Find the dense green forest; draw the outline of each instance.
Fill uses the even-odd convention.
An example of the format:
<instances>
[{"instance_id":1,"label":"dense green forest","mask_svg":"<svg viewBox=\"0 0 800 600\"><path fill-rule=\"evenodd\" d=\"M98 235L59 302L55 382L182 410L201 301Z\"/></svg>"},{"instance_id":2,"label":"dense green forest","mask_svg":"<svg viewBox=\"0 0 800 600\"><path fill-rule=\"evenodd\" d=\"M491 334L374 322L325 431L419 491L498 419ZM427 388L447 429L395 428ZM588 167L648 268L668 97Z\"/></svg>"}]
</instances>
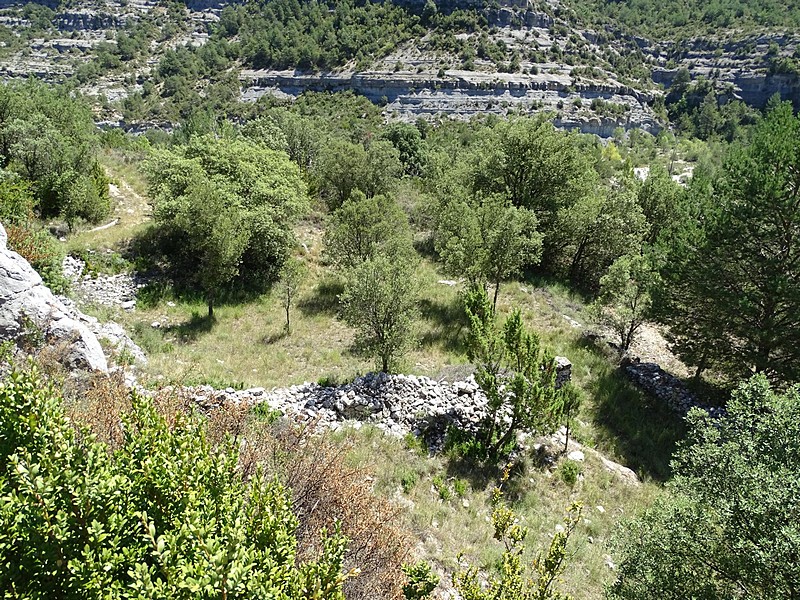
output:
<instances>
[{"instance_id":1,"label":"dense green forest","mask_svg":"<svg viewBox=\"0 0 800 600\"><path fill-rule=\"evenodd\" d=\"M658 39L672 39L730 31L743 32L773 28L790 30L800 24L800 13L797 6L775 1L754 2L747 0L719 0L710 2L682 1L654 2L650 0L634 0L630 2L618 2L611 0L592 1L580 4L576 3L567 3L576 13L594 23L616 27L621 26L634 33Z\"/></svg>"}]
</instances>

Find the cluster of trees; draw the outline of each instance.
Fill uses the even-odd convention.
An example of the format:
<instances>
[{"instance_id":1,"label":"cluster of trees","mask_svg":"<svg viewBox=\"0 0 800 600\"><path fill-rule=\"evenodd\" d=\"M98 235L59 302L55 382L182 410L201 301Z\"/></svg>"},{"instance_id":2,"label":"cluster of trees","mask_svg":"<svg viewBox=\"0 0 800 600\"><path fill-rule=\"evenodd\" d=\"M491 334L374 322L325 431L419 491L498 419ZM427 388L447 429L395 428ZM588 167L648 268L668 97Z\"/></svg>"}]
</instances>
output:
<instances>
[{"instance_id":1,"label":"cluster of trees","mask_svg":"<svg viewBox=\"0 0 800 600\"><path fill-rule=\"evenodd\" d=\"M677 0L670 0L666 2L655 2L651 0L638 0L622 3L611 0L593 0L586 5L574 6L575 10L586 20L599 24L610 24L616 27L623 26L638 34L657 36L662 39L689 38L708 32L717 33L721 30L751 31L766 27L797 27L800 22L800 13L796 6L786 4L777 0L768 0L757 2L750 0L717 0L701 3L688 3Z\"/></svg>"},{"instance_id":2,"label":"cluster of trees","mask_svg":"<svg viewBox=\"0 0 800 600\"><path fill-rule=\"evenodd\" d=\"M223 11L216 31L221 36L238 39L241 56L252 68L284 68L317 69L326 70L343 65L353 60L362 67L387 54L399 44L413 37L420 37L423 32L415 15L391 3L361 3L350 0L301 2L294 0L271 0L267 2L250 2L239 5L229 5Z\"/></svg>"},{"instance_id":3,"label":"cluster of trees","mask_svg":"<svg viewBox=\"0 0 800 600\"><path fill-rule=\"evenodd\" d=\"M618 172L619 177L604 181L600 174L610 162L605 152L596 153L581 136L556 130L545 117L515 119L476 129L467 147L457 138L432 149L431 167L424 183L435 200L431 216L436 247L446 268L473 281L482 280L496 285L530 268L558 276L585 290L596 291L607 268L620 256L640 251L644 239L663 226L663 214L656 214L656 207L648 204L670 203L676 185L666 176L658 178L659 190L653 190L644 186L623 168L621 157L613 158L612 172ZM665 206L663 211L673 211L675 206Z\"/></svg>"},{"instance_id":4,"label":"cluster of trees","mask_svg":"<svg viewBox=\"0 0 800 600\"><path fill-rule=\"evenodd\" d=\"M731 142L741 137L746 127L754 123L758 113L740 101L734 99L732 89L728 86L721 90L716 80L700 77L692 82L687 69L680 69L665 99L667 112L670 122L674 123L677 129L687 136L706 140L718 138Z\"/></svg>"},{"instance_id":5,"label":"cluster of trees","mask_svg":"<svg viewBox=\"0 0 800 600\"><path fill-rule=\"evenodd\" d=\"M726 417L714 420L700 410L690 413L690 432L673 459L674 478L666 485L666 493L640 517L627 524L615 544L622 557L617 580L608 592L614 600L634 600L657 597L672 600L691 598L745 598L764 599L797 597L800 571L796 557L800 551L800 533L797 522L800 476L800 391L796 387L781 395L773 391L764 376L756 376L739 387L728 404Z\"/></svg>"},{"instance_id":6,"label":"cluster of trees","mask_svg":"<svg viewBox=\"0 0 800 600\"><path fill-rule=\"evenodd\" d=\"M547 273L597 297L593 314L618 334L620 348L627 349L644 321L654 317L669 325L675 348L687 364L709 369L731 384L756 369L778 379L795 380L798 362L793 336L797 297L793 238L798 214L792 204L797 155L794 137L798 124L788 104L778 104L714 161L702 160L686 189L674 182L668 168L655 163L644 181L636 177L620 150L633 160L636 152L556 129L544 116L431 127L425 123L384 126L368 111L351 119L365 107L353 97L334 107L326 95L311 95L290 108L268 107L238 130L229 127L216 137L190 137L190 142L154 152L151 169L157 220L167 234L175 266L206 256L201 268L188 270L213 308L209 291L229 283L261 286L275 279L292 244L291 225L307 210L306 191L323 202L328 214L326 257L351 279L410 281L415 259L408 219L430 234L432 248L445 271L488 290L496 306L501 283L528 273ZM390 342L378 331L365 346L373 351L381 338L380 368L391 369L414 315L409 312ZM343 297L344 313L353 324L367 315L350 290ZM397 195L401 188L412 197L401 210ZM257 213L259 234L248 226ZM374 314L373 323L386 321L381 314Z\"/></svg>"},{"instance_id":7,"label":"cluster of trees","mask_svg":"<svg viewBox=\"0 0 800 600\"><path fill-rule=\"evenodd\" d=\"M672 240L662 271L665 285L659 286L659 316L667 325L675 348L686 363L697 367L698 374L710 366L734 381L754 371L764 373L775 381L796 382L800 374L800 355L798 351L798 315L800 311L800 209L798 205L800 158L800 121L793 113L790 103L774 104L765 118L756 125L749 141L731 146L719 172L711 178L697 172L688 190L692 211Z\"/></svg>"},{"instance_id":8,"label":"cluster of trees","mask_svg":"<svg viewBox=\"0 0 800 600\"><path fill-rule=\"evenodd\" d=\"M207 303L209 317L213 317L213 308L219 294L232 286L260 290L276 278L294 243L292 226L308 207L306 188L298 166L283 152L273 150L243 137L217 137L194 137L187 145L154 151L146 166L155 221L159 229L161 250L170 263L176 282L197 286Z\"/></svg>"},{"instance_id":9,"label":"cluster of trees","mask_svg":"<svg viewBox=\"0 0 800 600\"><path fill-rule=\"evenodd\" d=\"M32 81L20 84L7 84L0 87L0 166L4 180L18 181L27 184L34 199L34 209L41 218L62 217L71 227L80 219L92 222L104 217L109 212L108 181L96 157L98 138L90 109L86 103L71 97L62 90Z\"/></svg>"}]
</instances>

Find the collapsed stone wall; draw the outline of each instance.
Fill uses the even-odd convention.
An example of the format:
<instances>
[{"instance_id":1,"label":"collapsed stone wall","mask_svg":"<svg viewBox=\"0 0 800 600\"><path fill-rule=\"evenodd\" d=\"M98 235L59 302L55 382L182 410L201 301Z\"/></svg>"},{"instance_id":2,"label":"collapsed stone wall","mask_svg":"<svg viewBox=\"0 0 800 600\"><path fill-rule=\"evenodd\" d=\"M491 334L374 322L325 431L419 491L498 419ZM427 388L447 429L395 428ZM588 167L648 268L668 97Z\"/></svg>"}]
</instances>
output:
<instances>
[{"instance_id":1,"label":"collapsed stone wall","mask_svg":"<svg viewBox=\"0 0 800 600\"><path fill-rule=\"evenodd\" d=\"M623 371L632 382L644 391L663 402L672 410L683 417L693 408L698 408L707 412L710 416L715 417L723 416L725 412L723 408L715 407L703 402L692 392L686 386L680 379L665 371L656 363L632 361L622 366Z\"/></svg>"},{"instance_id":2,"label":"collapsed stone wall","mask_svg":"<svg viewBox=\"0 0 800 600\"><path fill-rule=\"evenodd\" d=\"M242 404L255 405L264 403L296 422L334 430L343 426L344 422L369 423L390 434L402 436L410 433L424 438L430 449L440 450L448 425L471 431L486 415L486 398L472 375L465 380L452 382L439 381L423 376L377 373L370 373L342 386L323 386L316 383L308 383L268 391L263 388L214 390L211 386L199 386L183 388L183 393L193 400L206 412L225 406ZM557 386L562 385L571 378L571 364L565 357L557 357Z\"/></svg>"}]
</instances>

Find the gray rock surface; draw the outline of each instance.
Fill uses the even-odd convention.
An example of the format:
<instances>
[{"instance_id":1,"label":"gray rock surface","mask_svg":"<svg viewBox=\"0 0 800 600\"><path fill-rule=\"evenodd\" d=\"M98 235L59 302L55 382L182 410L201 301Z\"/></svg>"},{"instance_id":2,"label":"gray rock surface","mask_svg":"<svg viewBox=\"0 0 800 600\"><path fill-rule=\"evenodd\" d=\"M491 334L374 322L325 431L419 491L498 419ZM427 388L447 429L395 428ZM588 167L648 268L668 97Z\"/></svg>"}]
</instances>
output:
<instances>
[{"instance_id":1,"label":"gray rock surface","mask_svg":"<svg viewBox=\"0 0 800 600\"><path fill-rule=\"evenodd\" d=\"M231 404L266 404L294 421L336 430L346 421L357 423L367 422L391 434L402 436L410 433L424 438L429 449L436 451L441 449L447 427L453 425L468 431L476 427L486 415L486 398L473 377L453 382L439 381L423 376L397 374L370 373L342 386L328 387L310 383L266 391L262 387L238 391L232 389L216 390L209 386L188 387L182 390L204 410L211 410ZM559 356L559 381L568 381L571 363Z\"/></svg>"},{"instance_id":2,"label":"gray rock surface","mask_svg":"<svg viewBox=\"0 0 800 600\"><path fill-rule=\"evenodd\" d=\"M44 285L40 276L23 257L6 247L6 234L0 224L0 320L0 339L13 339L24 333L26 320L33 326L39 328L49 341L66 345L64 361L67 368L105 371L109 370L106 358L96 336L77 317L74 311L70 309Z\"/></svg>"},{"instance_id":3,"label":"gray rock surface","mask_svg":"<svg viewBox=\"0 0 800 600\"><path fill-rule=\"evenodd\" d=\"M711 406L703 402L692 392L685 385L680 379L665 371L656 363L641 362L634 360L622 366L625 374L639 387L649 394L662 401L672 410L683 417L693 408L698 408L708 413L713 417L723 416L725 412L723 408Z\"/></svg>"},{"instance_id":4,"label":"gray rock surface","mask_svg":"<svg viewBox=\"0 0 800 600\"><path fill-rule=\"evenodd\" d=\"M80 259L73 256L66 256L62 263L62 269L64 276L72 282L74 293L83 301L98 305L109 306L119 306L126 310L133 310L136 305L136 297L137 291L146 285L146 279L136 274L130 273L120 273L112 275L102 274L94 276L84 273L86 264Z\"/></svg>"}]
</instances>

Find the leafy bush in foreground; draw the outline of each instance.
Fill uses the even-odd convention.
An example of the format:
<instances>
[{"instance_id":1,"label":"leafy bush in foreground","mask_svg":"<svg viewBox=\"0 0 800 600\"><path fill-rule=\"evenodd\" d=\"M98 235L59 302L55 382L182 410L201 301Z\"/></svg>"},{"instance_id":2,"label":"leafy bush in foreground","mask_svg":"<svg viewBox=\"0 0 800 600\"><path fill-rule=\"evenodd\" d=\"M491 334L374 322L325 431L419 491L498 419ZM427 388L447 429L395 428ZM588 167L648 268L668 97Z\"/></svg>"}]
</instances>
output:
<instances>
[{"instance_id":1,"label":"leafy bush in foreground","mask_svg":"<svg viewBox=\"0 0 800 600\"><path fill-rule=\"evenodd\" d=\"M12 372L0 386L0 589L7 597L38 598L276 598L342 599L344 539L338 532L324 537L319 559L297 565L295 529L299 526L286 489L274 481L267 481L259 469L246 481L237 470L238 452L230 440L214 451L207 440L203 421L179 413L168 425L149 399L132 396L132 411L123 417L123 441L113 452L86 430L76 429L64 415L60 395L33 370Z\"/></svg>"},{"instance_id":2,"label":"leafy bush in foreground","mask_svg":"<svg viewBox=\"0 0 800 600\"><path fill-rule=\"evenodd\" d=\"M800 536L800 388L794 387L782 395L773 391L762 374L740 385L727 406L728 416L716 421L698 410L689 413L690 434L676 454L673 464L676 477L667 487L672 493L660 498L655 505L627 526L616 542L622 556L616 581L608 596L615 600L700 598L709 600L738 598L765 599L798 597Z\"/></svg>"}]
</instances>

